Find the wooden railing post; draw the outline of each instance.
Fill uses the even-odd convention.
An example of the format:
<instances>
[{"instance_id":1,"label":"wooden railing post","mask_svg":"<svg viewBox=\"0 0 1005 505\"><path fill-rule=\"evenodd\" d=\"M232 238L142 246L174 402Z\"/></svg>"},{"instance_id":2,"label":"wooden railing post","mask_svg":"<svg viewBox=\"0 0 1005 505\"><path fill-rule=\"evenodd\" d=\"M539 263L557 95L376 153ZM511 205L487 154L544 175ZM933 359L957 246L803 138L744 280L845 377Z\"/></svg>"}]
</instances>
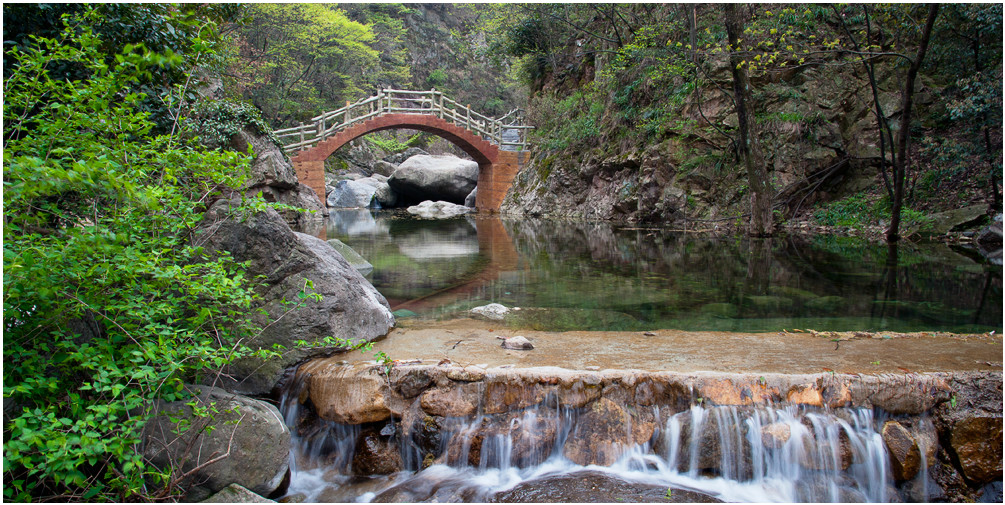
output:
<instances>
[{"instance_id":1,"label":"wooden railing post","mask_svg":"<svg viewBox=\"0 0 1005 505\"><path fill-rule=\"evenodd\" d=\"M350 101L346 100L346 109L344 117L344 122L347 126L350 121L351 116Z\"/></svg>"},{"instance_id":2,"label":"wooden railing post","mask_svg":"<svg viewBox=\"0 0 1005 505\"><path fill-rule=\"evenodd\" d=\"M303 122L300 122L300 145L299 150L303 150L306 148L303 144L305 139L304 138L304 128L305 126Z\"/></svg>"}]
</instances>

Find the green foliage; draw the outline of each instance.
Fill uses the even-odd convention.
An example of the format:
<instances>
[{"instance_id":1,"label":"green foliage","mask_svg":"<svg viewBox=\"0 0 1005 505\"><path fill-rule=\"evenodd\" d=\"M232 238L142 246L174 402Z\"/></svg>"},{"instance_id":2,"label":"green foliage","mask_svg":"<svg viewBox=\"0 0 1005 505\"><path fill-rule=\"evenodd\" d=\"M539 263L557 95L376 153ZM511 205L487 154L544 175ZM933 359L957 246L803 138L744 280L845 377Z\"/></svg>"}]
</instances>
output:
<instances>
[{"instance_id":1,"label":"green foliage","mask_svg":"<svg viewBox=\"0 0 1005 505\"><path fill-rule=\"evenodd\" d=\"M206 151L175 136L155 135L151 114L139 107L147 97L134 89L167 66L182 66L210 47L197 41L185 56L171 51L153 52L141 44L124 46L121 51L105 53L105 41L90 28L104 21L100 8L86 8L70 18L58 36L34 38L30 44L5 47L5 62L10 72L5 84L3 181L4 185L4 401L13 407L5 428L4 459L5 498L21 501L38 499L123 501L153 497L155 484L166 485L175 469L157 469L145 462L137 445L154 400L184 399L183 382L196 380L201 372L243 356L269 354L242 345L257 333L249 310L254 296L242 267L227 257L207 259L189 240L209 201L219 195L221 187L240 187L249 167L246 155L225 151ZM72 65L80 79L67 79L60 68Z\"/></svg>"},{"instance_id":2,"label":"green foliage","mask_svg":"<svg viewBox=\"0 0 1005 505\"><path fill-rule=\"evenodd\" d=\"M412 147L418 147L428 141L427 136L422 131L411 136L404 142L400 142L397 138L392 135L385 137L378 133L368 135L364 136L367 142L389 154L394 154L402 152Z\"/></svg>"},{"instance_id":3,"label":"green foliage","mask_svg":"<svg viewBox=\"0 0 1005 505\"><path fill-rule=\"evenodd\" d=\"M878 225L882 222L889 223L891 216L891 206L888 196L877 199L865 193L860 193L831 203L813 213L814 220L821 225L856 227ZM903 229L915 229L930 220L924 213L904 207L901 216Z\"/></svg>"},{"instance_id":4,"label":"green foliage","mask_svg":"<svg viewBox=\"0 0 1005 505\"><path fill-rule=\"evenodd\" d=\"M436 69L430 73L426 80L428 86L438 88L442 88L447 82L448 77L446 72L441 68L440 69Z\"/></svg>"},{"instance_id":5,"label":"green foliage","mask_svg":"<svg viewBox=\"0 0 1005 505\"><path fill-rule=\"evenodd\" d=\"M240 29L240 58L232 68L245 97L262 110L264 117L272 124L289 126L368 95L387 77L377 46L388 41L379 39L372 25L360 23L349 18L345 11L335 6L320 4L252 4L247 7L251 21ZM407 68L392 54L390 71L400 79L407 76ZM379 25L382 33L393 38L399 35L385 18Z\"/></svg>"},{"instance_id":6,"label":"green foliage","mask_svg":"<svg viewBox=\"0 0 1005 505\"><path fill-rule=\"evenodd\" d=\"M160 133L170 132L177 116L176 106L172 105L172 95L177 94L176 87L186 81L189 69L196 63L207 64L225 44L218 28L237 19L239 8L234 4L186 4L178 5L150 3L138 4L104 3L91 6L83 4L4 4L4 48L16 47L23 49L34 46L33 34L52 38L61 36L63 29L62 15L78 15L89 10L97 11L91 22L90 28L100 39L102 56L106 65L116 65L115 55L128 51L127 47L141 46L150 51L171 58L162 62L155 73L140 74L129 85L129 91L142 95L132 106L149 114L148 119L154 123L154 131ZM71 80L82 80L88 77L88 71L81 66L62 61L54 63L49 70L52 75ZM4 59L5 77L10 75L10 63ZM187 100L192 98L191 89L185 90ZM191 51L197 46L203 47L197 52Z\"/></svg>"},{"instance_id":7,"label":"green foliage","mask_svg":"<svg viewBox=\"0 0 1005 505\"><path fill-rule=\"evenodd\" d=\"M210 148L220 148L228 146L232 138L246 127L265 135L277 145L283 145L262 118L259 110L249 103L225 99L223 100L202 100L196 103L191 113L193 117L185 118L184 122L190 132L199 138L202 144Z\"/></svg>"},{"instance_id":8,"label":"green foliage","mask_svg":"<svg viewBox=\"0 0 1005 505\"><path fill-rule=\"evenodd\" d=\"M555 101L554 97L546 95L539 98L535 105L536 114L531 121L539 128L533 132L535 143L541 144L544 149L561 149L573 146L585 147L591 145L600 135L601 118L604 111L603 102L595 99L591 87L584 91L578 91L560 100Z\"/></svg>"}]
</instances>

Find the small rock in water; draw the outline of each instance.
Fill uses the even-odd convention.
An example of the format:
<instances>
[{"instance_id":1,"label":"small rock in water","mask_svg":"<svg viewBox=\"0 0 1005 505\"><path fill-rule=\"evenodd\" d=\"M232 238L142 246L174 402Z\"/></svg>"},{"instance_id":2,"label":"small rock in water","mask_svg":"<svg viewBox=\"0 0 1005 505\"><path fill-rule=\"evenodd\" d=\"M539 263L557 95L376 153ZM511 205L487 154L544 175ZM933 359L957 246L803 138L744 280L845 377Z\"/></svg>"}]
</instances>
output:
<instances>
[{"instance_id":1,"label":"small rock in water","mask_svg":"<svg viewBox=\"0 0 1005 505\"><path fill-rule=\"evenodd\" d=\"M515 350L530 350L535 348L529 340L522 336L513 336L515 337L506 338L501 344L503 348Z\"/></svg>"},{"instance_id":2,"label":"small rock in water","mask_svg":"<svg viewBox=\"0 0 1005 505\"><path fill-rule=\"evenodd\" d=\"M494 321L502 321L510 309L498 303L492 303L487 305L474 308L470 310L471 314L482 318Z\"/></svg>"},{"instance_id":3,"label":"small rock in water","mask_svg":"<svg viewBox=\"0 0 1005 505\"><path fill-rule=\"evenodd\" d=\"M643 335L648 336L656 336L656 333L648 331L646 332L644 332Z\"/></svg>"},{"instance_id":4,"label":"small rock in water","mask_svg":"<svg viewBox=\"0 0 1005 505\"><path fill-rule=\"evenodd\" d=\"M779 422L764 426L761 430L761 437L762 443L766 448L777 449L782 447L789 439L791 435L791 429L788 424Z\"/></svg>"},{"instance_id":5,"label":"small rock in water","mask_svg":"<svg viewBox=\"0 0 1005 505\"><path fill-rule=\"evenodd\" d=\"M585 369L591 371L596 371L600 370L600 367L598 366L586 366Z\"/></svg>"}]
</instances>

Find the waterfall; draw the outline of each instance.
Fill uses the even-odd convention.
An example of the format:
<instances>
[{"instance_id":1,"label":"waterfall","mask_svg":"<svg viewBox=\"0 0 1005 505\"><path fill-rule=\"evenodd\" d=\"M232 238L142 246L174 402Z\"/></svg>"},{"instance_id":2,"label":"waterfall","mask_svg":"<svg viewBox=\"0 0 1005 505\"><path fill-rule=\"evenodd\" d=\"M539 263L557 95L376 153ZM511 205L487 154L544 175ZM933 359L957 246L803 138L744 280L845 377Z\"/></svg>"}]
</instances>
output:
<instances>
[{"instance_id":1,"label":"waterfall","mask_svg":"<svg viewBox=\"0 0 1005 505\"><path fill-rule=\"evenodd\" d=\"M345 425L319 419L298 399L301 393L295 384L283 397L280 407L295 438L289 494L302 494L305 501L369 500L390 501L448 500L483 501L520 486L547 485L548 479L570 474L605 475L631 483L696 491L725 501L806 502L889 501L895 494L887 451L879 433L883 420L871 408L828 409L793 405L718 406L697 404L681 409L665 405L635 406L615 447L619 452L612 465L576 464L570 456L578 430L587 422L587 407L573 408L562 404L552 395L531 408L498 414L486 414L481 406L473 416L449 418L408 417L370 426ZM354 466L359 437L382 431L380 437L400 458L400 470L386 476L362 476ZM632 438L641 422L634 419L655 419L650 439ZM417 399L411 408L418 413Z\"/></svg>"}]
</instances>

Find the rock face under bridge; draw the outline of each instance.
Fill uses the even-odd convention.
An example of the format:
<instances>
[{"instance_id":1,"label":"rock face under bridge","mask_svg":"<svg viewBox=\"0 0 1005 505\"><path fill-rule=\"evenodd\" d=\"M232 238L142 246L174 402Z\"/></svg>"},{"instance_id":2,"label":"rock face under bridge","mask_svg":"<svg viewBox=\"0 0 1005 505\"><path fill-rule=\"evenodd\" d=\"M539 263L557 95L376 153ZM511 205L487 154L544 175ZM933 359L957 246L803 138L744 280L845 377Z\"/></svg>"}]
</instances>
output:
<instances>
[{"instance_id":1,"label":"rock face under bridge","mask_svg":"<svg viewBox=\"0 0 1005 505\"><path fill-rule=\"evenodd\" d=\"M888 485L878 488L864 482L841 491L840 500L889 500L926 501L931 498L977 498L983 485L1001 478L1002 372L907 373L899 375L686 373L622 370L578 371L555 368L487 368L446 364L396 365L387 376L381 367L363 363L347 365L335 357L308 362L300 367L284 402L300 412L294 433L317 433L326 420L363 427L360 433L384 432L384 444L397 445L404 462L393 470L416 469L432 464L527 467L542 463L557 451L574 464L608 466L640 447L683 472L711 472L742 483L766 471L761 458L788 457L782 464L835 476L874 464ZM828 499L807 487L793 497L799 501Z\"/></svg>"}]
</instances>

